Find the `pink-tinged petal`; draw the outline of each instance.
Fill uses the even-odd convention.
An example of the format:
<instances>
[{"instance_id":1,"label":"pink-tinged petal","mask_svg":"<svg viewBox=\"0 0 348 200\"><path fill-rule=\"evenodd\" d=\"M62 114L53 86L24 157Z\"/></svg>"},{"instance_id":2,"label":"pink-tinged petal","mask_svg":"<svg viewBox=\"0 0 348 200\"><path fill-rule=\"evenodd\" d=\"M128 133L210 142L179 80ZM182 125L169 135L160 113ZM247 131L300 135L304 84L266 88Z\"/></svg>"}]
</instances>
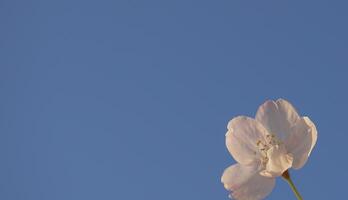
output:
<instances>
[{"instance_id":1,"label":"pink-tinged petal","mask_svg":"<svg viewBox=\"0 0 348 200\"><path fill-rule=\"evenodd\" d=\"M290 132L291 127L293 126L300 117L297 112L295 108L287 101L279 98L276 102L269 100L260 106L256 114L256 120L260 122L271 134L275 134L281 140L285 139Z\"/></svg>"},{"instance_id":2,"label":"pink-tinged petal","mask_svg":"<svg viewBox=\"0 0 348 200\"><path fill-rule=\"evenodd\" d=\"M235 164L225 169L225 170L221 178L221 182L223 183L225 188L230 191L238 189L238 188L246 182L253 176L257 173L257 171L258 165L254 163L253 164L247 165Z\"/></svg>"},{"instance_id":3,"label":"pink-tinged petal","mask_svg":"<svg viewBox=\"0 0 348 200\"><path fill-rule=\"evenodd\" d=\"M280 176L288 169L292 166L293 160L293 156L290 154L288 154L284 145L276 145L272 147L267 151L267 155L268 161L266 165L266 169L263 171L259 173L262 175L268 177L276 177Z\"/></svg>"},{"instance_id":4,"label":"pink-tinged petal","mask_svg":"<svg viewBox=\"0 0 348 200\"><path fill-rule=\"evenodd\" d=\"M291 130L292 134L286 139L285 144L286 147L289 153L293 155L294 159L292 167L296 169L302 168L306 162L312 150L316 143L317 139L317 131L315 126L313 122L307 117L304 117L299 120Z\"/></svg>"},{"instance_id":5,"label":"pink-tinged petal","mask_svg":"<svg viewBox=\"0 0 348 200\"><path fill-rule=\"evenodd\" d=\"M275 183L275 179L266 177L259 175L259 173L256 169L258 165L253 165L247 166L239 164L234 164L236 165L231 166L225 170L221 180L223 182L226 189L232 192L231 195L232 198L238 200L260 200L265 198L271 192L274 187Z\"/></svg>"},{"instance_id":6,"label":"pink-tinged petal","mask_svg":"<svg viewBox=\"0 0 348 200\"><path fill-rule=\"evenodd\" d=\"M257 121L248 117L240 116L232 119L228 124L228 131L226 134L226 144L227 148L231 154L238 163L245 164L249 164L255 161L255 160L259 160L260 155L258 150L257 143L259 140L264 141L266 135L268 134L266 129Z\"/></svg>"},{"instance_id":7,"label":"pink-tinged petal","mask_svg":"<svg viewBox=\"0 0 348 200\"><path fill-rule=\"evenodd\" d=\"M310 150L308 154L309 157L317 141L317 130L315 124L307 117L303 117L303 118L306 122L311 128L311 136L312 142Z\"/></svg>"}]
</instances>

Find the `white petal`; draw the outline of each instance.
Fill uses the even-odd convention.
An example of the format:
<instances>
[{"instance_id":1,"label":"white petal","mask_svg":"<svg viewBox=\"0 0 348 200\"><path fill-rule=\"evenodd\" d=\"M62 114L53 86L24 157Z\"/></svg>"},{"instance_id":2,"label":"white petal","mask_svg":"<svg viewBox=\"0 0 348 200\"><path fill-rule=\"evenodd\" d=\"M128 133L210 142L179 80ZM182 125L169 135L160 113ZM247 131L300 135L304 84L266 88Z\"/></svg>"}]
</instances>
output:
<instances>
[{"instance_id":1,"label":"white petal","mask_svg":"<svg viewBox=\"0 0 348 200\"><path fill-rule=\"evenodd\" d=\"M256 169L254 165L248 166L236 164L226 169L222 177L222 181L224 184L225 188L231 191L231 195L233 199L240 200L260 200L264 198L271 192L274 187L275 183L275 179L261 176Z\"/></svg>"},{"instance_id":2,"label":"white petal","mask_svg":"<svg viewBox=\"0 0 348 200\"><path fill-rule=\"evenodd\" d=\"M290 132L291 127L293 126L300 117L294 107L287 101L279 98L276 102L269 100L260 106L257 112L256 116L256 120L263 124L263 125L271 134L275 134L281 140L285 139Z\"/></svg>"},{"instance_id":3,"label":"white petal","mask_svg":"<svg viewBox=\"0 0 348 200\"><path fill-rule=\"evenodd\" d=\"M312 150L316 143L317 137L317 131L315 126L313 122L307 117L304 117L295 124L295 126L291 129L292 133L288 137L285 142L286 147L288 151L289 152L294 156L293 167L293 168L298 169L303 167L307 160Z\"/></svg>"},{"instance_id":4,"label":"white petal","mask_svg":"<svg viewBox=\"0 0 348 200\"><path fill-rule=\"evenodd\" d=\"M236 189L238 188L246 182L253 176L257 173L257 168L259 167L255 164L245 165L237 164L235 164L231 166L227 168L226 168L221 178L221 181L226 189L231 191Z\"/></svg>"},{"instance_id":5,"label":"white petal","mask_svg":"<svg viewBox=\"0 0 348 200\"><path fill-rule=\"evenodd\" d=\"M284 145L276 145L272 147L267 151L267 153L268 161L266 165L266 169L260 173L261 175L269 177L274 177L281 176L285 171L291 167L293 162L293 158L291 154L288 154Z\"/></svg>"},{"instance_id":6,"label":"white petal","mask_svg":"<svg viewBox=\"0 0 348 200\"><path fill-rule=\"evenodd\" d=\"M262 140L260 141L265 141L265 136L268 134L266 129L257 121L248 117L240 116L232 119L228 124L228 131L226 134L226 145L229 151L236 161L242 164L249 164L259 159L260 155L259 156L259 151L257 147L257 141Z\"/></svg>"},{"instance_id":7,"label":"white petal","mask_svg":"<svg viewBox=\"0 0 348 200\"><path fill-rule=\"evenodd\" d=\"M312 142L310 150L308 153L308 155L309 157L316 143L317 139L317 130L315 124L307 117L303 117L303 118L306 122L311 128L310 133L311 131L311 136Z\"/></svg>"}]
</instances>

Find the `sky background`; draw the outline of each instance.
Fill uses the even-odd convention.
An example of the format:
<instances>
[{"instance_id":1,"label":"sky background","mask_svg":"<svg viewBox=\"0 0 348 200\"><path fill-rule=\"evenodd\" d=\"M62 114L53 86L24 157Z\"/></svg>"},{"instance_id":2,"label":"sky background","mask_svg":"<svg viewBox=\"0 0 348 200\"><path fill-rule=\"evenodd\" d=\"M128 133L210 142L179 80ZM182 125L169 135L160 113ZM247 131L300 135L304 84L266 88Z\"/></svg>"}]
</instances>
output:
<instances>
[{"instance_id":1,"label":"sky background","mask_svg":"<svg viewBox=\"0 0 348 200\"><path fill-rule=\"evenodd\" d=\"M58 1L44 0L0 0L0 199L7 200L143 200L176 200L181 199L218 200L228 199L227 194L219 180L224 169L235 162L224 146L227 121L238 115L254 116L258 106L268 99L284 98L292 102L302 115L307 115L316 123L318 130L318 142L304 168L292 172L293 179L305 199L341 199L346 193L348 174L347 146L348 142L347 121L348 103L348 50L347 1L331 0L290 1L268 0L259 1L219 0L148 0L144 1L130 0L62 0ZM276 186L268 199L296 199L284 180L278 179Z\"/></svg>"}]
</instances>

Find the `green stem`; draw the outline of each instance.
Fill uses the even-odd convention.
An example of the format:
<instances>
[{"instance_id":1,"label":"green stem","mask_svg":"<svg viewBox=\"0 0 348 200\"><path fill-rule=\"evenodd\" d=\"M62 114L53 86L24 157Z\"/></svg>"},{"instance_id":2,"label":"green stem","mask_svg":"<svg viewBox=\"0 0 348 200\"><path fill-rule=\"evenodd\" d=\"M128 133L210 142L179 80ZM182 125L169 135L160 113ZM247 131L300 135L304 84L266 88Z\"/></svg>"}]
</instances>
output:
<instances>
[{"instance_id":1,"label":"green stem","mask_svg":"<svg viewBox=\"0 0 348 200\"><path fill-rule=\"evenodd\" d=\"M288 171L285 171L282 175L283 178L287 181L294 193L298 200L303 200L303 199L298 191L295 186L293 182L290 177L290 175Z\"/></svg>"}]
</instances>

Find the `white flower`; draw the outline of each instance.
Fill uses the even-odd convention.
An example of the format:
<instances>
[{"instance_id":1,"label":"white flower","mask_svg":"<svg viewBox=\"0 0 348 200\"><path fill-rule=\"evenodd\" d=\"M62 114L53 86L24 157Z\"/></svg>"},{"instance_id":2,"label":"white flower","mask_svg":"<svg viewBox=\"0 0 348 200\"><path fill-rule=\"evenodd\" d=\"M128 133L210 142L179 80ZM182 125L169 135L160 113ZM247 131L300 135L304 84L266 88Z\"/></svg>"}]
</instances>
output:
<instances>
[{"instance_id":1,"label":"white flower","mask_svg":"<svg viewBox=\"0 0 348 200\"><path fill-rule=\"evenodd\" d=\"M232 119L228 124L228 131L226 134L226 146L233 157L238 163L227 168L223 174L221 180L227 190L231 191L230 197L239 200L260 200L267 196L272 190L275 184L275 177L281 176L284 172L290 168L298 169L304 166L317 140L317 131L313 122L307 117L300 117L293 106L287 100L279 99L276 101L267 101L259 107L255 119L243 116L239 116Z\"/></svg>"}]
</instances>

